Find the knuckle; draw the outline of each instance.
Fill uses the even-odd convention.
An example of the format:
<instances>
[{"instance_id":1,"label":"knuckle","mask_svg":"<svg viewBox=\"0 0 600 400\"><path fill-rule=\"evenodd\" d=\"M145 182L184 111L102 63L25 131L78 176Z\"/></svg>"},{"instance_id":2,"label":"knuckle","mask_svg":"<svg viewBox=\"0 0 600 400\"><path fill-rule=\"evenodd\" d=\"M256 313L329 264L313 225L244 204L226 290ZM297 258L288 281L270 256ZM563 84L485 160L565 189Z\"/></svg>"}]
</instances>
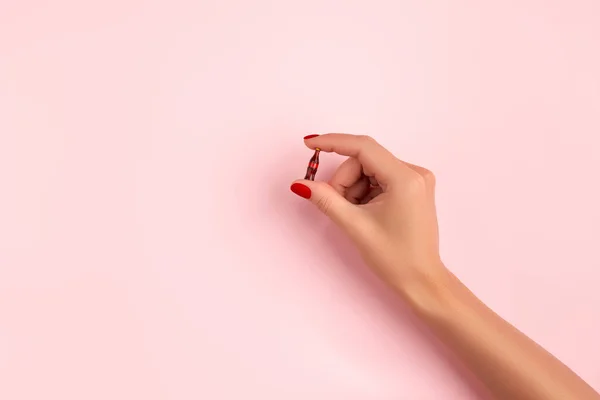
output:
<instances>
[{"instance_id":1,"label":"knuckle","mask_svg":"<svg viewBox=\"0 0 600 400\"><path fill-rule=\"evenodd\" d=\"M425 181L425 183L431 186L435 185L436 180L435 176L433 172L429 170L424 168L422 174L421 174L423 177Z\"/></svg>"},{"instance_id":2,"label":"knuckle","mask_svg":"<svg viewBox=\"0 0 600 400\"><path fill-rule=\"evenodd\" d=\"M317 208L327 216L329 216L331 205L331 199L328 197L324 196L317 199L316 204Z\"/></svg>"},{"instance_id":3,"label":"knuckle","mask_svg":"<svg viewBox=\"0 0 600 400\"><path fill-rule=\"evenodd\" d=\"M375 139L368 135L360 135L359 138L363 143L367 144L371 144L376 142Z\"/></svg>"}]
</instances>

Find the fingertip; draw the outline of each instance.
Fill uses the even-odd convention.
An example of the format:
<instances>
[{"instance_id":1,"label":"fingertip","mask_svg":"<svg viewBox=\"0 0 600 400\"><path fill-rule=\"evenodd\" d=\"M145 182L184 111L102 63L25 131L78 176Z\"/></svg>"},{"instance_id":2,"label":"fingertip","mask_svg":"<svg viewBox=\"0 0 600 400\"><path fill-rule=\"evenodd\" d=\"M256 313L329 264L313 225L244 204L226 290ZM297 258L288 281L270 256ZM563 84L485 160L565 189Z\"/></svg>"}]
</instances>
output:
<instances>
[{"instance_id":1,"label":"fingertip","mask_svg":"<svg viewBox=\"0 0 600 400\"><path fill-rule=\"evenodd\" d=\"M304 181L296 181L290 186L290 190L295 194L306 199L310 199L312 195L312 191L311 190L307 185L302 182Z\"/></svg>"}]
</instances>

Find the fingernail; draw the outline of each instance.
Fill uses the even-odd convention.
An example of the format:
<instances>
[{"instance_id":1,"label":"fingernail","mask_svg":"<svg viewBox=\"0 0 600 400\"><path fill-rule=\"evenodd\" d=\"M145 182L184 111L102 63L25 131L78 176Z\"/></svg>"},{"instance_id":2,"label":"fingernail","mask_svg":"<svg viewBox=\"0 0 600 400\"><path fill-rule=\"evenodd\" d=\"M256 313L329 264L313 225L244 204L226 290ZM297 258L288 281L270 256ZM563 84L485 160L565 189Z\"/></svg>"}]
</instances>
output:
<instances>
[{"instance_id":1,"label":"fingernail","mask_svg":"<svg viewBox=\"0 0 600 400\"><path fill-rule=\"evenodd\" d=\"M299 196L304 198L306 199L310 199L311 195L311 191L309 187L303 184L299 183L293 183L290 188L292 192Z\"/></svg>"},{"instance_id":2,"label":"fingernail","mask_svg":"<svg viewBox=\"0 0 600 400\"><path fill-rule=\"evenodd\" d=\"M303 138L305 140L313 138L319 136L319 134L310 134L312 135L308 135Z\"/></svg>"}]
</instances>

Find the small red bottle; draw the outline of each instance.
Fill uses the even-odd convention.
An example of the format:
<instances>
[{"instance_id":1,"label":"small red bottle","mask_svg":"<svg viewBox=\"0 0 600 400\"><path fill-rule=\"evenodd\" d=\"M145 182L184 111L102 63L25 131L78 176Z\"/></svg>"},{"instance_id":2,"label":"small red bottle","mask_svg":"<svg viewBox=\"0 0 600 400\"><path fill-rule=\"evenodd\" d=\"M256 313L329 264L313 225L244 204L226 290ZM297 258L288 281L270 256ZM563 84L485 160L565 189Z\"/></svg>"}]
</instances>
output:
<instances>
[{"instance_id":1,"label":"small red bottle","mask_svg":"<svg viewBox=\"0 0 600 400\"><path fill-rule=\"evenodd\" d=\"M304 179L310 180L314 181L316 173L318 169L319 163L319 158L320 148L316 148L314 154L310 160L308 166Z\"/></svg>"}]
</instances>

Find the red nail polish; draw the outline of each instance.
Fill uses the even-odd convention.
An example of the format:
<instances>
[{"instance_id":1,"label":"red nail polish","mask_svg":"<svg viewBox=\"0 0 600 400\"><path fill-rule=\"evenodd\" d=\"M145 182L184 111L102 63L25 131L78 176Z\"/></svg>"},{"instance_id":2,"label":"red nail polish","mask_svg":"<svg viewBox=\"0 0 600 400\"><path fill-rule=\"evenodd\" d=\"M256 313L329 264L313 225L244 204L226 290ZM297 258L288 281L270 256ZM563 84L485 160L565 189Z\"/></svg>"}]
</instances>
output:
<instances>
[{"instance_id":1,"label":"red nail polish","mask_svg":"<svg viewBox=\"0 0 600 400\"><path fill-rule=\"evenodd\" d=\"M304 140L310 139L321 135L317 134L310 134L312 135L308 135L304 137Z\"/></svg>"},{"instance_id":2,"label":"red nail polish","mask_svg":"<svg viewBox=\"0 0 600 400\"><path fill-rule=\"evenodd\" d=\"M292 192L299 196L304 198L306 199L310 199L311 195L311 191L309 187L303 184L299 183L293 183L290 188Z\"/></svg>"}]
</instances>

